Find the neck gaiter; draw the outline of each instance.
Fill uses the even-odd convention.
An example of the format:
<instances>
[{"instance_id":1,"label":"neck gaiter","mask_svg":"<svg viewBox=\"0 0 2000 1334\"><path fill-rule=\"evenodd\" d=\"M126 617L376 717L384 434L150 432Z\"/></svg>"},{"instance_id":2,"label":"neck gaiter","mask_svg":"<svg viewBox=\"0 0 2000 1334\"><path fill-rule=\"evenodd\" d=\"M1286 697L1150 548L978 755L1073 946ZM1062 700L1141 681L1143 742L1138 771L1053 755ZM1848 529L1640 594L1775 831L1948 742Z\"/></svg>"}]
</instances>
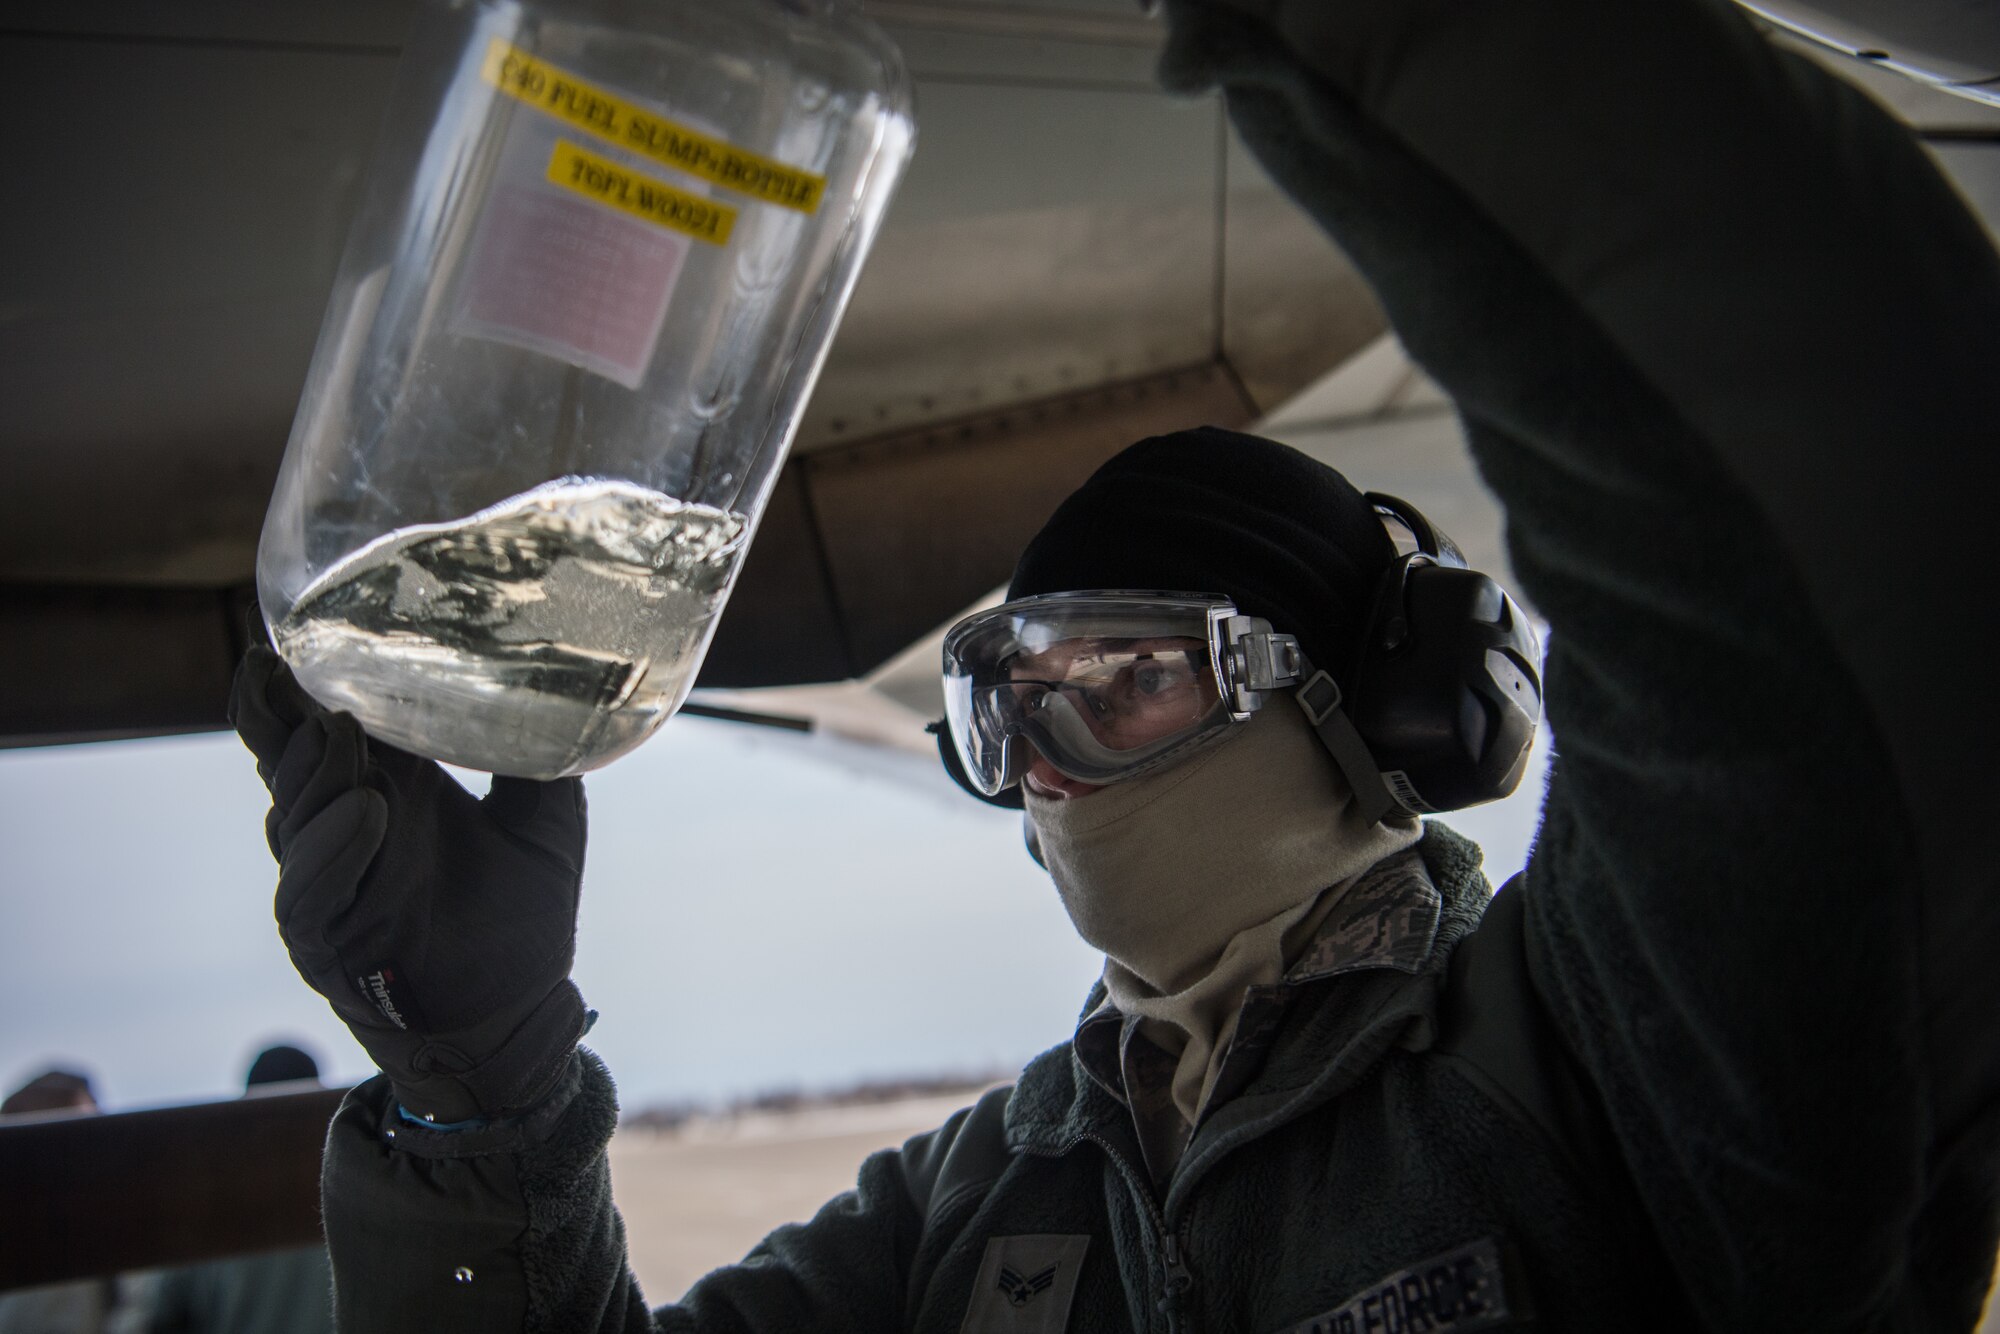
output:
<instances>
[{"instance_id":1,"label":"neck gaiter","mask_svg":"<svg viewBox=\"0 0 2000 1334\"><path fill-rule=\"evenodd\" d=\"M1069 801L1025 794L1026 809L1045 865L1080 936L1107 955L1104 982L1121 1012L1142 1017L1146 1035L1179 1058L1173 1085L1174 1103L1190 1126L1197 1120L1249 986L1274 984L1348 885L1376 862L1413 844L1422 832L1416 820L1367 825L1357 816L1351 792L1293 700L1274 697L1234 736L1173 767Z\"/></svg>"}]
</instances>

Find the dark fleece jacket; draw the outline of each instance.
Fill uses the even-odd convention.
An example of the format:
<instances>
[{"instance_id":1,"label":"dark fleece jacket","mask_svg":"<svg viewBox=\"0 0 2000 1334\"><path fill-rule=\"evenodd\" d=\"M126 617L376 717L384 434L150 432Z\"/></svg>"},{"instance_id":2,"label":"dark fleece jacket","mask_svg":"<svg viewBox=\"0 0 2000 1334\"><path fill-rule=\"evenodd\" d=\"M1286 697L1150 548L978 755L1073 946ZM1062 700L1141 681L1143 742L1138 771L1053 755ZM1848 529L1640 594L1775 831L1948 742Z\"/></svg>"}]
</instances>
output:
<instances>
[{"instance_id":1,"label":"dark fleece jacket","mask_svg":"<svg viewBox=\"0 0 2000 1334\"><path fill-rule=\"evenodd\" d=\"M608 1077L588 1060L562 1124L532 1149L503 1156L518 1173L511 1184L469 1172L496 1156L394 1116L381 1083L362 1089L336 1122L327 1180L344 1329L380 1328L565 1330L1030 1329L994 1282L988 1249L1009 1238L1081 1238L1083 1263L1055 1294L1071 1331L1286 1329L1316 1320L1332 1334L1345 1307L1366 1330L1365 1303L1392 1287L1413 1311L1425 1303L1439 1329L1490 1327L1473 1317L1539 1314L1556 1329L1684 1329L1686 1316L1615 1163L1616 1151L1527 989L1516 892L1483 918L1489 894L1475 846L1433 823L1420 844L1421 872L1385 863L1383 893L1351 893L1323 933L1351 942L1334 969L1286 987L1286 1012L1250 1085L1202 1121L1168 1190L1153 1189L1122 1101L1089 1076L1068 1043L1032 1061L1013 1090L999 1090L937 1131L867 1160L855 1191L832 1202L811 1223L780 1228L741 1264L707 1276L675 1306L650 1313L625 1272L601 1149L613 1119ZM397 1226L413 1186L388 1174L391 1163L407 1164L430 1192L481 1201L466 1213L511 1220L513 1232L428 1235ZM1428 1277L1466 1248L1490 1251L1495 1266L1481 1282ZM394 1272L381 1255L383 1235L401 1235L417 1272ZM1422 1297L1404 1297L1398 1275L1426 1284Z\"/></svg>"},{"instance_id":2,"label":"dark fleece jacket","mask_svg":"<svg viewBox=\"0 0 2000 1334\"><path fill-rule=\"evenodd\" d=\"M2000 719L1986 681L1986 541L2000 400L2000 258L1916 145L1862 96L1760 41L1724 0L1211 0L1170 0L1169 83L1223 89L1244 139L1371 278L1408 347L1455 398L1481 472L1505 504L1515 570L1553 626L1546 696L1561 750L1530 869L1452 949L1472 895L1437 833L1425 850L1444 897L1435 948L1418 971L1357 973L1289 1016L1260 1078L1202 1127L1164 1200L1134 1170L1122 1110L1059 1049L939 1132L865 1165L857 1190L650 1316L625 1274L599 1146L611 1123L609 1086L595 1066L547 1139L448 1143L426 1131L386 1144L379 1088L353 1099L328 1141L326 1212L345 1330L1000 1329L980 1259L1005 1237L1084 1237L1069 1328L1381 1328L1392 1290L1426 1302L1434 1329L1485 1328L1528 1311L1547 1329L1955 1330L1971 1327L2000 1229L1999 891L1977 822L2000 807Z\"/></svg>"}]
</instances>

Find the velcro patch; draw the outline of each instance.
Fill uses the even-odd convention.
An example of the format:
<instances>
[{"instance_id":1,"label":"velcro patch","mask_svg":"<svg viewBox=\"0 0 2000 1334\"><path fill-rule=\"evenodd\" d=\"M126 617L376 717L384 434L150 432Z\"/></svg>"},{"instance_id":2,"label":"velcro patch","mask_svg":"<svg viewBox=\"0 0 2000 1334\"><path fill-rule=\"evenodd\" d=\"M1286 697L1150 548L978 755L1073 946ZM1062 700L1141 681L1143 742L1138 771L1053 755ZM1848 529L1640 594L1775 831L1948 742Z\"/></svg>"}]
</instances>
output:
<instances>
[{"instance_id":1,"label":"velcro patch","mask_svg":"<svg viewBox=\"0 0 2000 1334\"><path fill-rule=\"evenodd\" d=\"M1040 1234L990 1238L960 1334L1060 1334L1066 1326L1089 1236Z\"/></svg>"},{"instance_id":2,"label":"velcro patch","mask_svg":"<svg viewBox=\"0 0 2000 1334\"><path fill-rule=\"evenodd\" d=\"M1509 1292L1502 1260L1503 1250L1498 1238L1487 1237L1385 1276L1335 1308L1282 1330L1281 1334L1452 1334L1487 1329L1529 1317L1523 1292Z\"/></svg>"}]
</instances>

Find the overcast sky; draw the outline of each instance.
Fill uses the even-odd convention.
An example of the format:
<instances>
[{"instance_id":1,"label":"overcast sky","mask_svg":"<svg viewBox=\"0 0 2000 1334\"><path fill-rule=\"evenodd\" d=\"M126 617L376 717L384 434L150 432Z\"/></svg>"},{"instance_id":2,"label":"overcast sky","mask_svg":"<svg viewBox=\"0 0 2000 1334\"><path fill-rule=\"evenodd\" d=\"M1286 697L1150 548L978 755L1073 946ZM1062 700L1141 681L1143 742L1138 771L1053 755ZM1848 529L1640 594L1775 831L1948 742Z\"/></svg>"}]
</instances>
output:
<instances>
[{"instance_id":1,"label":"overcast sky","mask_svg":"<svg viewBox=\"0 0 2000 1334\"><path fill-rule=\"evenodd\" d=\"M1018 817L966 799L925 759L737 724L682 717L637 752L587 779L592 829L576 978L602 1019L589 1041L611 1064L628 1110L664 1099L712 1099L785 1087L825 1088L867 1077L1009 1070L1067 1036L1101 961L1075 938L1047 879L1022 851ZM247 752L228 735L0 752L0 1085L7 1090L52 1062L85 1068L110 1109L230 1095L259 1045L287 1037L315 1051L332 1077L349 1083L371 1072L365 1056L291 969L269 914L275 872L260 831L266 799ZM1540 775L1532 773L1521 797L1452 819L1485 844L1496 884L1524 858Z\"/></svg>"}]
</instances>

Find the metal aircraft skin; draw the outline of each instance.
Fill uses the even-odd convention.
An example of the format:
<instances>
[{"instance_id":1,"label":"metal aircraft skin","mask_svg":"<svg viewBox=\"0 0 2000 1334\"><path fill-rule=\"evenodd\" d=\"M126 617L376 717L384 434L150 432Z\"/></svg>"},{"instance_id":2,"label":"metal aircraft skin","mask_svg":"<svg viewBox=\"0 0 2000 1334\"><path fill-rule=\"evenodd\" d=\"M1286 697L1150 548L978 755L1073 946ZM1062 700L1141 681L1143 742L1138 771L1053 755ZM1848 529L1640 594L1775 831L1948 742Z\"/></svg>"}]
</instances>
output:
<instances>
[{"instance_id":1,"label":"metal aircraft skin","mask_svg":"<svg viewBox=\"0 0 2000 1334\"><path fill-rule=\"evenodd\" d=\"M1852 58L1900 73L1950 93L2000 106L2000 9L1988 0L1738 0L1742 7L1775 25Z\"/></svg>"},{"instance_id":2,"label":"metal aircraft skin","mask_svg":"<svg viewBox=\"0 0 2000 1334\"><path fill-rule=\"evenodd\" d=\"M1152 77L1162 31L1134 0L1043 0L1030 4L863 0L903 50L918 92L919 149L842 327L700 681L709 691L862 680L886 671L937 626L1002 583L1020 543L1055 501L1122 443L1191 422L1251 425L1372 346L1385 327L1373 298L1340 254L1279 194L1233 137L1219 101L1167 98ZM38 201L0 218L1 472L11 504L0 538L0 746L219 728L229 675L241 646L258 529L415 0L252 6L221 0L139 7L102 0L22 0L0 40L11 76L0 83L10 161ZM1896 108L1988 219L2000 218L2000 108L1961 96L2000 89L2000 32L1990 0L1754 0L1756 14L1821 42L1812 50Z\"/></svg>"}]
</instances>

